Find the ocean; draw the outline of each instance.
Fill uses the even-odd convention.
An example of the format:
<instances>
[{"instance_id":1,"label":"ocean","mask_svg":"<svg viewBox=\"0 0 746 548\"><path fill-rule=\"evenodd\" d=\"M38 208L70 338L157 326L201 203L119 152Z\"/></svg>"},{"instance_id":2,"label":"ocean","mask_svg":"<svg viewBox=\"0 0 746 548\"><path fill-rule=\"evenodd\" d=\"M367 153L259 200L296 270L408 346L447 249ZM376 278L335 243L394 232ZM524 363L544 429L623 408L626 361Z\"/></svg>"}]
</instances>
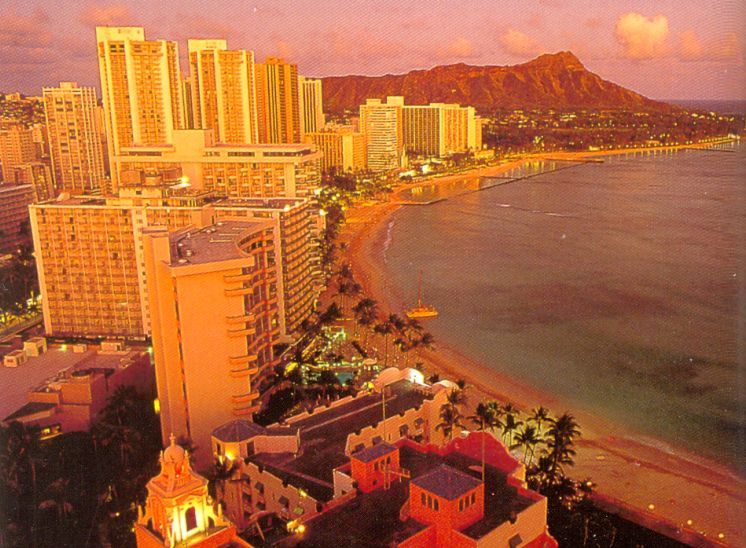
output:
<instances>
[{"instance_id":1,"label":"ocean","mask_svg":"<svg viewBox=\"0 0 746 548\"><path fill-rule=\"evenodd\" d=\"M716 151L649 152L605 157L603 163L534 163L508 175L520 179L491 180L497 186L456 196L433 204L403 207L391 218L383 256L390 286L409 303L416 299L418 272L423 271L423 300L438 307L441 316L426 325L436 339L485 364L525 383L560 397L570 407L553 412L582 410L624 425L646 439L718 460L746 477L746 146L730 145ZM443 198L427 188L411 197L422 201ZM473 181L464 186L473 190L480 185Z\"/></svg>"}]
</instances>

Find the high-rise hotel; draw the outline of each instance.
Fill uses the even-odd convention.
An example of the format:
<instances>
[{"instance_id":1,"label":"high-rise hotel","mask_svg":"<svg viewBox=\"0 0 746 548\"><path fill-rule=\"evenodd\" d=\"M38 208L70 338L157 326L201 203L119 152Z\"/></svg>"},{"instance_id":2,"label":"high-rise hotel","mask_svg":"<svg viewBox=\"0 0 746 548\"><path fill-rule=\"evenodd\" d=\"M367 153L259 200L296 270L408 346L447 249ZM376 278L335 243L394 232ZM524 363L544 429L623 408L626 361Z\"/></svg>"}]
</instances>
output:
<instances>
[{"instance_id":1,"label":"high-rise hotel","mask_svg":"<svg viewBox=\"0 0 746 548\"><path fill-rule=\"evenodd\" d=\"M214 129L217 142L231 144L250 144L258 142L258 133L256 104L255 65L253 52L245 50L229 51L225 40L197 40L189 39L188 44L190 72L191 109L195 128Z\"/></svg>"},{"instance_id":2,"label":"high-rise hotel","mask_svg":"<svg viewBox=\"0 0 746 548\"><path fill-rule=\"evenodd\" d=\"M300 109L302 124L302 132L304 135L319 131L324 127L325 123L322 101L322 81L319 79L313 79L299 76L299 91Z\"/></svg>"},{"instance_id":3,"label":"high-rise hotel","mask_svg":"<svg viewBox=\"0 0 746 548\"><path fill-rule=\"evenodd\" d=\"M173 130L184 127L184 110L177 43L173 41L145 39L144 29L140 27L97 27L96 32L101 86L110 159L121 154L121 148L137 145L171 143ZM112 163L112 179L115 185L118 178L117 165Z\"/></svg>"},{"instance_id":4,"label":"high-rise hotel","mask_svg":"<svg viewBox=\"0 0 746 548\"><path fill-rule=\"evenodd\" d=\"M277 58L269 58L263 63L256 64L256 83L257 109L259 125L259 143L301 143L301 119L299 97L298 70L296 65Z\"/></svg>"},{"instance_id":5,"label":"high-rise hotel","mask_svg":"<svg viewBox=\"0 0 746 548\"><path fill-rule=\"evenodd\" d=\"M104 159L101 140L96 125L96 113L97 101L95 89L91 87L80 87L74 82L63 82L57 87L43 87L44 107L51 158L55 192L65 191L76 193L96 192L100 190L105 178Z\"/></svg>"},{"instance_id":6,"label":"high-rise hotel","mask_svg":"<svg viewBox=\"0 0 746 548\"><path fill-rule=\"evenodd\" d=\"M402 111L404 104L404 97L394 96L389 96L385 103L378 99L368 99L365 105L360 105L360 130L366 136L367 156L367 168L373 171L386 171L400 166L403 149L403 138Z\"/></svg>"}]
</instances>

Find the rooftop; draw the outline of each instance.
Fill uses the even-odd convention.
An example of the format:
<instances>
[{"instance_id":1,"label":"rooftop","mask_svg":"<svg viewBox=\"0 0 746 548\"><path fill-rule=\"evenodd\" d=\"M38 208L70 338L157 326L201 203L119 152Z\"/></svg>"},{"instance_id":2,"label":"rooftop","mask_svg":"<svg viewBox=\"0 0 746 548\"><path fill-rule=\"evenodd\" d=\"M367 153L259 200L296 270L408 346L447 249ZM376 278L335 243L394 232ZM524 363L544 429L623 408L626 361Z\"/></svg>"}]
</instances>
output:
<instances>
[{"instance_id":1,"label":"rooftop","mask_svg":"<svg viewBox=\"0 0 746 548\"><path fill-rule=\"evenodd\" d=\"M255 423L245 420L237 419L221 426L212 431L212 435L221 442L240 442L265 433L265 428Z\"/></svg>"},{"instance_id":2,"label":"rooftop","mask_svg":"<svg viewBox=\"0 0 746 548\"><path fill-rule=\"evenodd\" d=\"M412 479L412 483L438 496L447 500L454 500L477 488L482 482L476 478L444 464L428 473Z\"/></svg>"},{"instance_id":3,"label":"rooftop","mask_svg":"<svg viewBox=\"0 0 746 548\"><path fill-rule=\"evenodd\" d=\"M383 442L364 449L350 455L355 459L365 463L370 462L390 453L396 451L396 447L385 442Z\"/></svg>"},{"instance_id":4,"label":"rooftop","mask_svg":"<svg viewBox=\"0 0 746 548\"><path fill-rule=\"evenodd\" d=\"M280 473L289 483L305 489L318 500L328 500L332 498L333 470L349 462L349 457L344 453L348 435L365 427L375 425L383 419L382 399L380 393L372 393L357 398L347 403L327 409L317 408L310 416L291 422L292 427L300 429L301 451L297 457L289 454L277 454L259 453L248 458L256 464L265 466ZM387 385L386 406L386 416L392 416L420 406L429 395L418 389L410 381L403 380ZM315 496L314 490L320 497Z\"/></svg>"},{"instance_id":5,"label":"rooftop","mask_svg":"<svg viewBox=\"0 0 746 548\"><path fill-rule=\"evenodd\" d=\"M410 518L406 522L399 521L399 511L409 498L409 481L392 481L389 489L378 489L370 493L359 495L348 502L330 510L307 522L303 538L297 546L357 546L361 547L384 546L400 543L428 526ZM433 491L450 500L458 497L456 487L464 487L464 494L481 483L481 462L456 450L444 455L428 451L425 447L407 441L399 443L401 466L410 471L415 484L430 483ZM485 495L485 515L480 521L461 531L472 539L479 539L539 500L540 496L531 492L523 493L508 483L507 477L500 469L487 465L486 470ZM451 492L447 486L449 477L451 481Z\"/></svg>"},{"instance_id":6,"label":"rooftop","mask_svg":"<svg viewBox=\"0 0 746 548\"><path fill-rule=\"evenodd\" d=\"M2 398L0 398L0 419L12 417L27 404L29 391L51 391L54 383L79 381L84 371L89 372L112 370L117 369L124 360L142 355L142 351L132 350L120 352L101 352L97 349L91 349L84 352L74 352L63 347L50 347L48 351L37 357L30 357L28 361L15 368L0 366L0 385L2 389ZM18 348L0 348L0 355L6 354Z\"/></svg>"},{"instance_id":7,"label":"rooftop","mask_svg":"<svg viewBox=\"0 0 746 548\"><path fill-rule=\"evenodd\" d=\"M199 229L188 229L171 234L171 254L172 266L184 266L190 264L200 264L246 258L248 256L239 249L239 240L248 233L263 229L268 224L264 221L223 221L213 225Z\"/></svg>"}]
</instances>

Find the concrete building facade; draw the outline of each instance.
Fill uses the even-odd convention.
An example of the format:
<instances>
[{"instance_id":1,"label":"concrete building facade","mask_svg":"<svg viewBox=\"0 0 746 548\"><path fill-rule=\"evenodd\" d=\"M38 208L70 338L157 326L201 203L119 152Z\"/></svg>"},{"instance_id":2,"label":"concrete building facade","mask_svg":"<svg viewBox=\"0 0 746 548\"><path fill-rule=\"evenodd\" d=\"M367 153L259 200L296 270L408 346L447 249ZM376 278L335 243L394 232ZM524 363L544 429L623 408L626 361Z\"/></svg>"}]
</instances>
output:
<instances>
[{"instance_id":1,"label":"concrete building facade","mask_svg":"<svg viewBox=\"0 0 746 548\"><path fill-rule=\"evenodd\" d=\"M92 193L99 192L105 179L104 158L101 140L96 125L96 116L97 100L95 89L91 87L79 87L75 82L62 82L57 88L47 87L43 88L45 115L55 192Z\"/></svg>"},{"instance_id":2,"label":"concrete building facade","mask_svg":"<svg viewBox=\"0 0 746 548\"><path fill-rule=\"evenodd\" d=\"M229 51L225 40L197 40L189 39L188 43L189 57L192 114L195 128L214 129L216 142L230 144L250 144L258 142L258 132L256 106L256 93L254 52L245 50Z\"/></svg>"},{"instance_id":3,"label":"concrete building facade","mask_svg":"<svg viewBox=\"0 0 746 548\"><path fill-rule=\"evenodd\" d=\"M13 251L20 245L27 245L31 243L30 221L28 207L33 202L33 187L29 185L20 185L0 182L0 253L5 253Z\"/></svg>"},{"instance_id":4,"label":"concrete building facade","mask_svg":"<svg viewBox=\"0 0 746 548\"><path fill-rule=\"evenodd\" d=\"M271 349L279 337L278 301L276 272L269 264L273 235L272 222L220 221L203 229L188 229L170 234L164 229L147 230L144 235L144 244L156 374L161 412L161 426L164 439L171 433L191 439L198 448L195 457L199 467L206 468L211 464L210 435L215 427L236 417L251 418L259 408L260 392L265 389L275 362Z\"/></svg>"},{"instance_id":5,"label":"concrete building facade","mask_svg":"<svg viewBox=\"0 0 746 548\"><path fill-rule=\"evenodd\" d=\"M365 135L367 154L367 168L373 171L386 171L400 167L403 148L403 135L402 112L404 101L402 97L387 97L385 104L379 99L368 99L365 105L360 105L359 130Z\"/></svg>"},{"instance_id":6,"label":"concrete building facade","mask_svg":"<svg viewBox=\"0 0 746 548\"><path fill-rule=\"evenodd\" d=\"M302 129L300 107L298 73L297 65L277 58L267 58L264 63L256 64L256 88L259 142L271 144L284 143L300 143Z\"/></svg>"},{"instance_id":7,"label":"concrete building facade","mask_svg":"<svg viewBox=\"0 0 746 548\"><path fill-rule=\"evenodd\" d=\"M26 127L22 124L13 122L2 122L0 125L0 168L2 168L2 177L0 180L11 181L12 176L14 169L28 163L33 162L37 159L32 129Z\"/></svg>"},{"instance_id":8,"label":"concrete building facade","mask_svg":"<svg viewBox=\"0 0 746 548\"><path fill-rule=\"evenodd\" d=\"M184 112L177 42L162 40L146 40L143 27L96 27L100 79L110 158L118 156L122 148L138 144L160 144L172 142L173 130L184 127ZM112 179L117 179L116 165L113 165Z\"/></svg>"},{"instance_id":9,"label":"concrete building facade","mask_svg":"<svg viewBox=\"0 0 746 548\"><path fill-rule=\"evenodd\" d=\"M322 171L327 173L331 172L344 173L354 172L367 169L367 155L365 135L354 131L350 126L332 126L316 132L306 134L304 138L305 142L313 143L322 155L321 162Z\"/></svg>"},{"instance_id":10,"label":"concrete building facade","mask_svg":"<svg viewBox=\"0 0 746 548\"><path fill-rule=\"evenodd\" d=\"M311 197L320 185L320 164L321 156L312 145L297 144L289 145L223 145L215 143L213 130L183 130L174 132L172 145L135 146L122 149L121 154L113 159L120 173L131 171L146 173L156 173L172 169L180 170L184 183L195 189L213 191L219 196L239 198L290 197Z\"/></svg>"},{"instance_id":11,"label":"concrete building facade","mask_svg":"<svg viewBox=\"0 0 746 548\"><path fill-rule=\"evenodd\" d=\"M318 79L313 79L299 76L299 93L302 134L305 135L319 131L325 126L325 119L323 109L322 80Z\"/></svg>"}]
</instances>

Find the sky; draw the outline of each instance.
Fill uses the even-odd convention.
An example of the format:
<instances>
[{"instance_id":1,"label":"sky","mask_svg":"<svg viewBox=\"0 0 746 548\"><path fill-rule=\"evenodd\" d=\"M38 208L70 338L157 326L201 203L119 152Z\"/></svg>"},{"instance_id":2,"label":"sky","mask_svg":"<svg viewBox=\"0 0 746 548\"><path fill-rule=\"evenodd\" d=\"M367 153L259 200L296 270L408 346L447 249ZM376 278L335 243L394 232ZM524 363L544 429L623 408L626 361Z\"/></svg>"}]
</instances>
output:
<instances>
[{"instance_id":1,"label":"sky","mask_svg":"<svg viewBox=\"0 0 746 548\"><path fill-rule=\"evenodd\" d=\"M443 64L512 65L525 62L543 53L572 50L588 69L607 79L655 99L746 99L746 3L742 0L339 0L167 0L94 1L90 0L0 0L0 91L40 95L42 87L69 81L99 87L94 28L98 25L144 26L147 39L178 40L183 60L187 38L226 38L230 49L254 49L258 60L277 55L298 64L300 73L310 77L351 74L396 74Z\"/></svg>"}]
</instances>

